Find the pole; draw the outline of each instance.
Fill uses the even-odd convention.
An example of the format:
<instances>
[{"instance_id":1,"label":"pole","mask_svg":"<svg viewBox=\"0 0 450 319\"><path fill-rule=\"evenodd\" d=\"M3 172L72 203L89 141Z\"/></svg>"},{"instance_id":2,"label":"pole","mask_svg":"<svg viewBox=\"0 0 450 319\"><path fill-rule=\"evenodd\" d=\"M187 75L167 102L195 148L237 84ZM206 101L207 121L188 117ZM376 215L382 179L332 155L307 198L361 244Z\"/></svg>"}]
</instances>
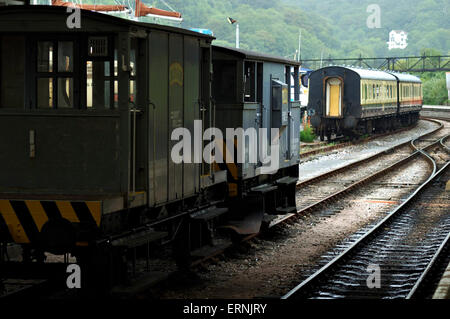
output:
<instances>
[{"instance_id":1,"label":"pole","mask_svg":"<svg viewBox=\"0 0 450 319\"><path fill-rule=\"evenodd\" d=\"M321 52L320 67L321 68L322 68L323 58L323 49Z\"/></svg>"},{"instance_id":2,"label":"pole","mask_svg":"<svg viewBox=\"0 0 450 319\"><path fill-rule=\"evenodd\" d=\"M239 48L240 41L239 36L239 25L237 22L236 27L236 48Z\"/></svg>"},{"instance_id":3,"label":"pole","mask_svg":"<svg viewBox=\"0 0 450 319\"><path fill-rule=\"evenodd\" d=\"M298 50L297 61L300 61L301 57L301 28L299 31L299 45Z\"/></svg>"}]
</instances>

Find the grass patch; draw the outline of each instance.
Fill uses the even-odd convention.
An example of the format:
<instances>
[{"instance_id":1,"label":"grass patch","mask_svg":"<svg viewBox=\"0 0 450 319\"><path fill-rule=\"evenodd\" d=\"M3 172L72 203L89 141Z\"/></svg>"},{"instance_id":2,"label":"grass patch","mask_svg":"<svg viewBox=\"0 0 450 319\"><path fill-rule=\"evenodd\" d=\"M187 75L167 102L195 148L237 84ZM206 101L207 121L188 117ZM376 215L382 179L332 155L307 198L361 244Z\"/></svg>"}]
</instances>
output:
<instances>
[{"instance_id":1,"label":"grass patch","mask_svg":"<svg viewBox=\"0 0 450 319\"><path fill-rule=\"evenodd\" d=\"M300 132L300 139L303 143L304 142L310 143L314 141L316 137L312 128L313 127L307 126L306 126L303 131Z\"/></svg>"}]
</instances>

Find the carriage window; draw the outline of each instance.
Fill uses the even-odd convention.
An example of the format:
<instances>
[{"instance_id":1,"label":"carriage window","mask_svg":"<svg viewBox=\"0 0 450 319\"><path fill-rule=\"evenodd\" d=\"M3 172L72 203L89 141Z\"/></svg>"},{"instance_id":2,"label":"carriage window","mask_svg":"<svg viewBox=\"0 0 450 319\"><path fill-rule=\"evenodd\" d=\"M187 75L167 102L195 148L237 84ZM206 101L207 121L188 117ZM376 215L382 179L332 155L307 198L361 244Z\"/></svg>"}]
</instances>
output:
<instances>
[{"instance_id":1,"label":"carriage window","mask_svg":"<svg viewBox=\"0 0 450 319\"><path fill-rule=\"evenodd\" d=\"M257 63L257 102L262 103L263 97L263 63ZM297 93L295 93L295 100L298 101L300 100L300 81L298 77L296 78L299 80L294 80L294 84L297 89ZM298 72L298 68L296 67L295 72L299 73Z\"/></svg>"},{"instance_id":2,"label":"carriage window","mask_svg":"<svg viewBox=\"0 0 450 319\"><path fill-rule=\"evenodd\" d=\"M53 105L53 78L39 78L37 81L37 88L38 94L37 107L40 108L51 108Z\"/></svg>"},{"instance_id":3,"label":"carriage window","mask_svg":"<svg viewBox=\"0 0 450 319\"><path fill-rule=\"evenodd\" d=\"M109 61L87 61L86 64L87 79L86 88L87 92L87 96L86 107L91 108L95 107L98 108L109 108L111 104L111 89L112 91L111 82L111 65Z\"/></svg>"},{"instance_id":4,"label":"carriage window","mask_svg":"<svg viewBox=\"0 0 450 319\"><path fill-rule=\"evenodd\" d=\"M130 101L132 102L136 102L136 90L137 90L136 86L136 82L135 80L131 80L130 83Z\"/></svg>"},{"instance_id":5,"label":"carriage window","mask_svg":"<svg viewBox=\"0 0 450 319\"><path fill-rule=\"evenodd\" d=\"M52 42L40 41L42 42L38 42L38 52L37 71L40 72L52 72L53 70L53 51L54 51Z\"/></svg>"},{"instance_id":6,"label":"carriage window","mask_svg":"<svg viewBox=\"0 0 450 319\"><path fill-rule=\"evenodd\" d=\"M213 96L215 100L219 103L236 102L237 98L236 91L237 87L236 78L237 69L235 61L214 61L213 64L214 77L213 86Z\"/></svg>"},{"instance_id":7,"label":"carriage window","mask_svg":"<svg viewBox=\"0 0 450 319\"><path fill-rule=\"evenodd\" d=\"M117 49L115 49L114 54L114 82L113 93L114 91L113 98L113 106L114 108L118 108L118 66L118 54Z\"/></svg>"},{"instance_id":8,"label":"carriage window","mask_svg":"<svg viewBox=\"0 0 450 319\"><path fill-rule=\"evenodd\" d=\"M37 101L37 108L74 108L74 86L73 71L74 69L73 42L67 41L37 41L37 71L36 75Z\"/></svg>"},{"instance_id":9,"label":"carriage window","mask_svg":"<svg viewBox=\"0 0 450 319\"><path fill-rule=\"evenodd\" d=\"M115 42L109 36L92 36L88 38L88 58L86 62L86 106L89 110L90 108L101 109L110 109L118 106L118 82L117 78L118 74L117 48L112 48L110 45Z\"/></svg>"},{"instance_id":10,"label":"carriage window","mask_svg":"<svg viewBox=\"0 0 450 319\"><path fill-rule=\"evenodd\" d=\"M137 64L138 44L137 40L138 39L134 38L131 40L130 61L130 65L131 69L130 76L130 85L129 100L132 102L136 102L137 90L137 85L136 78L138 70Z\"/></svg>"},{"instance_id":11,"label":"carriage window","mask_svg":"<svg viewBox=\"0 0 450 319\"><path fill-rule=\"evenodd\" d=\"M73 99L73 79L71 78L58 78L58 82L57 86L58 90L58 107L61 108L71 108L74 106Z\"/></svg>"},{"instance_id":12,"label":"carriage window","mask_svg":"<svg viewBox=\"0 0 450 319\"><path fill-rule=\"evenodd\" d=\"M245 102L254 102L256 101L256 97L255 76L256 72L255 67L255 62L246 61L244 65L244 70L245 92L245 98Z\"/></svg>"},{"instance_id":13,"label":"carriage window","mask_svg":"<svg viewBox=\"0 0 450 319\"><path fill-rule=\"evenodd\" d=\"M73 43L71 42L58 42L58 72L73 72Z\"/></svg>"},{"instance_id":14,"label":"carriage window","mask_svg":"<svg viewBox=\"0 0 450 319\"><path fill-rule=\"evenodd\" d=\"M0 36L0 108L24 108L24 95L25 75L24 71L25 57L25 38L22 36Z\"/></svg>"}]
</instances>

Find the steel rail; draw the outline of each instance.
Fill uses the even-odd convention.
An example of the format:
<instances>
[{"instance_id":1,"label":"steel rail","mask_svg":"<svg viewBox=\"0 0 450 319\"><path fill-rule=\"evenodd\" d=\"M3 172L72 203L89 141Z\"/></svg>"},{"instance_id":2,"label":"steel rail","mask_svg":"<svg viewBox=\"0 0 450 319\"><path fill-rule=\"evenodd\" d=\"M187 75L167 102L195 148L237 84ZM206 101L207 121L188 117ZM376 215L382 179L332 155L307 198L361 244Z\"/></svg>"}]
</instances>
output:
<instances>
[{"instance_id":1,"label":"steel rail","mask_svg":"<svg viewBox=\"0 0 450 319\"><path fill-rule=\"evenodd\" d=\"M318 154L324 152L332 151L350 146L353 146L363 144L376 139L394 134L403 132L409 129L411 129L411 125L410 127L405 127L394 131L377 134L370 136L370 137L354 141L350 141L344 142L338 144L315 149L301 153L300 152L300 157L303 158Z\"/></svg>"},{"instance_id":2,"label":"steel rail","mask_svg":"<svg viewBox=\"0 0 450 319\"><path fill-rule=\"evenodd\" d=\"M450 243L450 233L449 233L436 252L423 273L422 274L405 299L410 299L415 298L417 294L421 289L422 286L424 285L427 278L430 274L433 268L437 263L437 262L443 253ZM447 153L450 153L450 149L445 145L445 141L450 137L450 134L449 134L441 138L439 142L441 147L444 148ZM443 170L444 166L436 175L439 175Z\"/></svg>"},{"instance_id":3,"label":"steel rail","mask_svg":"<svg viewBox=\"0 0 450 319\"><path fill-rule=\"evenodd\" d=\"M408 294L406 298L407 299L411 299L415 298L424 285L428 277L431 273L434 267L436 266L437 262L441 256L445 253L446 247L447 249L450 244L450 233L449 233L438 249L429 263L425 270L417 281L416 283Z\"/></svg>"},{"instance_id":4,"label":"steel rail","mask_svg":"<svg viewBox=\"0 0 450 319\"><path fill-rule=\"evenodd\" d=\"M368 162L384 154L388 153L404 146L410 143L416 139L419 139L436 133L441 130L445 126L442 123L433 119L426 118L426 120L439 124L439 127L428 132L418 137L409 140L400 144L391 147L368 157L338 168L334 170L325 173L297 183L297 188L299 188L333 175L340 173L354 167Z\"/></svg>"},{"instance_id":5,"label":"steel rail","mask_svg":"<svg viewBox=\"0 0 450 319\"><path fill-rule=\"evenodd\" d=\"M294 217L305 213L335 199L339 198L339 196L349 192L358 187L363 185L372 180L391 171L409 161L411 156L415 156L419 155L417 150L413 154L389 166L378 171L371 175L359 180L343 189L328 196L306 207L299 210L295 213L288 214L269 223L268 229L269 228L273 227ZM324 179L336 174L341 173L359 165L369 162L374 159L392 151L398 148L404 147L406 145L412 143L413 140L422 138L436 133L444 127L444 123L427 118L426 120L439 124L439 127L428 132L420 136L399 144L368 157L320 175L304 181L297 183L297 189L310 184Z\"/></svg>"},{"instance_id":6,"label":"steel rail","mask_svg":"<svg viewBox=\"0 0 450 319\"><path fill-rule=\"evenodd\" d=\"M378 223L359 239L339 255L322 267L317 271L282 297L282 299L287 299L298 295L311 288L316 284L318 280L339 263L343 261L359 248L367 242L390 223L392 222L394 218L402 212L423 190L427 186L449 166L450 162L447 162L436 174L436 161L424 151L440 143L441 138L433 143L415 152L407 158L409 159L413 158L420 154L424 156L433 166L433 171L427 180L414 191L408 198L386 217Z\"/></svg>"}]
</instances>

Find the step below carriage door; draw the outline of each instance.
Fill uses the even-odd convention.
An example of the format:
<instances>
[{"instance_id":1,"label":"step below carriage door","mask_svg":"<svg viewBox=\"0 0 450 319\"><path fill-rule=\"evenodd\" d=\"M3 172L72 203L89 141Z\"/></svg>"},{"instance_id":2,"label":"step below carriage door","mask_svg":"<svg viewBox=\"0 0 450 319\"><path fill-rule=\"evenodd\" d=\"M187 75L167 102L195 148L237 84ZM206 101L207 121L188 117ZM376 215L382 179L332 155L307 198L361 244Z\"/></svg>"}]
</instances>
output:
<instances>
[{"instance_id":1,"label":"step below carriage door","mask_svg":"<svg viewBox=\"0 0 450 319\"><path fill-rule=\"evenodd\" d=\"M338 117L342 116L342 79L335 77L326 79L326 117Z\"/></svg>"}]
</instances>

